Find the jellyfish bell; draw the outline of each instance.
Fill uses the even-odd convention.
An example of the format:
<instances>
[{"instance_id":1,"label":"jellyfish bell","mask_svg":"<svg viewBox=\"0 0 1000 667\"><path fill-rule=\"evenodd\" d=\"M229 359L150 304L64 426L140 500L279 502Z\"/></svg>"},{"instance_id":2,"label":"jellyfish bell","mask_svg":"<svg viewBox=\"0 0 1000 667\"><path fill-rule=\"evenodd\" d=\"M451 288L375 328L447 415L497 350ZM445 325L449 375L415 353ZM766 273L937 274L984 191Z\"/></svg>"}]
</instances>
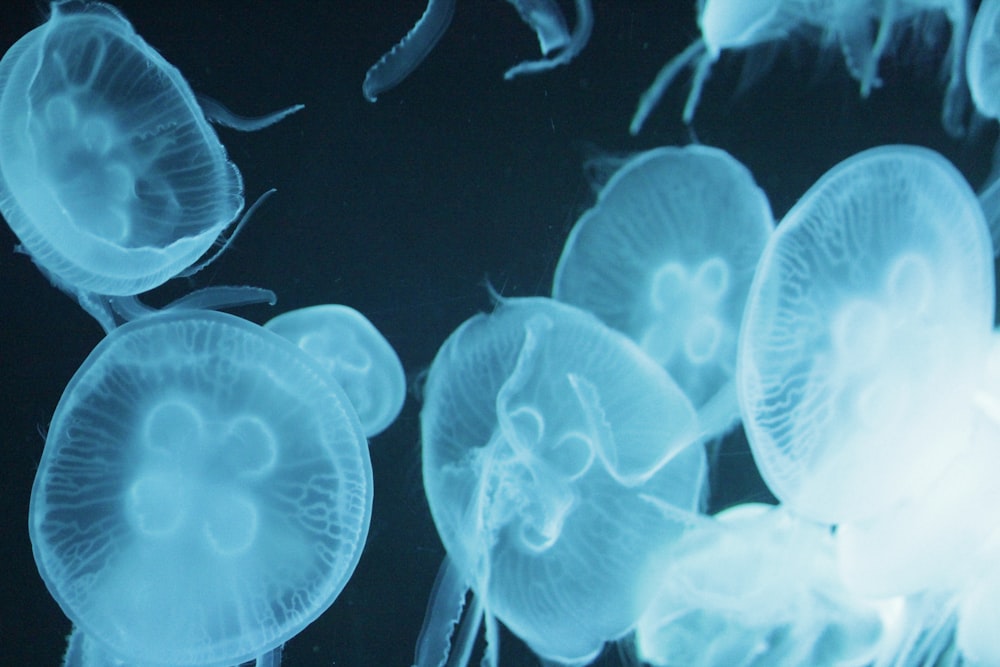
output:
<instances>
[{"instance_id":1,"label":"jellyfish bell","mask_svg":"<svg viewBox=\"0 0 1000 667\"><path fill-rule=\"evenodd\" d=\"M385 338L368 319L356 310L347 306L330 304L299 309L285 313L269 320L263 327L291 341L317 360L346 392L359 416L367 437L372 437L383 431L396 419L404 403L406 388L404 371L398 356Z\"/></svg>"},{"instance_id":2,"label":"jellyfish bell","mask_svg":"<svg viewBox=\"0 0 1000 667\"><path fill-rule=\"evenodd\" d=\"M371 465L361 425L345 394L310 357L283 338L236 317L211 311L178 310L155 314L119 327L99 344L70 381L55 412L32 491L28 529L40 575L64 612L103 652L136 665L233 665L272 651L311 622L336 599L357 564L367 535L372 501Z\"/></svg>"},{"instance_id":3,"label":"jellyfish bell","mask_svg":"<svg viewBox=\"0 0 1000 667\"><path fill-rule=\"evenodd\" d=\"M0 60L0 210L21 243L20 247L58 287L74 295L107 328L108 315L100 297L133 296L153 288L192 267L238 217L244 203L242 179L211 126L210 120L249 130L260 128L302 107L292 107L255 121L239 118L216 105L203 109L180 72L144 41L118 11L102 2L54 1L48 21L18 40Z\"/></svg>"}]
</instances>

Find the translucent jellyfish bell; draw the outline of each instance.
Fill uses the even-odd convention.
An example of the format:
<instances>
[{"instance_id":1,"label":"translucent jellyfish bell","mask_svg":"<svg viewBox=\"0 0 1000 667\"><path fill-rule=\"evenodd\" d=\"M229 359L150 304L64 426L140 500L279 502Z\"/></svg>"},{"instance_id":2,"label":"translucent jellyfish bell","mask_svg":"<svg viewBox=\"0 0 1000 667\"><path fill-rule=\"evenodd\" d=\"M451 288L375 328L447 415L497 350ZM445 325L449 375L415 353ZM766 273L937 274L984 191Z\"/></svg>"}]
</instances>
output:
<instances>
[{"instance_id":1,"label":"translucent jellyfish bell","mask_svg":"<svg viewBox=\"0 0 1000 667\"><path fill-rule=\"evenodd\" d=\"M337 597L356 566L367 535L372 498L371 469L364 434L347 397L307 355L283 338L239 318L210 311L182 311L151 315L117 328L97 346L68 384L53 417L30 499L29 528L35 559L47 587L68 617L108 654L133 665L233 665L259 656L284 643L324 611Z\"/></svg>"},{"instance_id":2,"label":"translucent jellyfish bell","mask_svg":"<svg viewBox=\"0 0 1000 667\"><path fill-rule=\"evenodd\" d=\"M971 425L972 392L978 381L977 367L986 356L993 319L994 283L990 239L977 200L959 172L938 154L922 148L889 145L857 154L828 171L799 201L780 224L765 250L751 288L739 342L737 382L743 419L754 458L768 487L793 510L829 524L864 519L926 489L958 452L955 443L966 443Z\"/></svg>"},{"instance_id":3,"label":"translucent jellyfish bell","mask_svg":"<svg viewBox=\"0 0 1000 667\"><path fill-rule=\"evenodd\" d=\"M353 308L341 305L321 305L296 310L277 316L263 326L293 342L319 362L348 395L361 420L366 436L373 437L389 426L401 411L405 397L406 384L402 364L389 343L366 317Z\"/></svg>"},{"instance_id":4,"label":"translucent jellyfish bell","mask_svg":"<svg viewBox=\"0 0 1000 667\"><path fill-rule=\"evenodd\" d=\"M244 203L241 178L184 78L136 33L125 18L109 5L71 1L53 2L50 20L21 38L0 60L0 210L26 251L53 282L74 295L101 321L90 295L133 296L157 286L194 264L238 215ZM246 130L259 129L302 107L293 107L256 121L237 118L211 102L212 119Z\"/></svg>"},{"instance_id":5,"label":"translucent jellyfish bell","mask_svg":"<svg viewBox=\"0 0 1000 667\"><path fill-rule=\"evenodd\" d=\"M991 118L1000 118L1000 0L984 0L977 11L970 34L966 66L969 87L974 104L980 113Z\"/></svg>"},{"instance_id":6,"label":"translucent jellyfish bell","mask_svg":"<svg viewBox=\"0 0 1000 667\"><path fill-rule=\"evenodd\" d=\"M487 615L487 640L492 642L489 620L495 616L543 658L565 664L584 664L598 653L604 643L628 633L648 594L635 580L652 556L684 530L686 523L666 515L664 506L679 514L700 509L705 471L704 449L697 447L694 408L669 376L626 338L583 311L545 298L504 300L493 314L476 316L459 327L444 343L429 370L421 419L424 484L431 512L449 558ZM450 595L465 600L464 587L441 585L430 605L428 619L439 619ZM432 621L425 626L425 635L442 631Z\"/></svg>"},{"instance_id":7,"label":"translucent jellyfish bell","mask_svg":"<svg viewBox=\"0 0 1000 667\"><path fill-rule=\"evenodd\" d=\"M702 146L662 148L638 154L619 169L600 192L597 204L583 215L572 230L554 274L553 297L592 312L610 326L626 334L671 374L698 410L705 430L713 435L731 426L739 417L732 377L735 370L737 335L749 286L758 260L775 225L768 201L746 168L723 150Z\"/></svg>"},{"instance_id":8,"label":"translucent jellyfish bell","mask_svg":"<svg viewBox=\"0 0 1000 667\"><path fill-rule=\"evenodd\" d=\"M703 88L722 52L726 50L745 50L755 46L782 41L796 34L818 33L820 46L839 45L846 68L860 84L862 96L867 98L872 89L881 86L878 70L880 61L891 52L898 32L905 27L924 31L924 26L943 14L950 25L950 40L942 67L948 80L941 120L947 131L957 137L964 133L964 117L967 100L964 59L969 20L966 0L914 0L907 2L892 0L838 0L824 3L792 2L785 0L698 0L698 22L702 36L664 65L649 88L642 95L630 126L631 134L639 134L644 123L667 89L681 72L688 68L694 69L691 87L683 112L683 122L691 124Z\"/></svg>"}]
</instances>

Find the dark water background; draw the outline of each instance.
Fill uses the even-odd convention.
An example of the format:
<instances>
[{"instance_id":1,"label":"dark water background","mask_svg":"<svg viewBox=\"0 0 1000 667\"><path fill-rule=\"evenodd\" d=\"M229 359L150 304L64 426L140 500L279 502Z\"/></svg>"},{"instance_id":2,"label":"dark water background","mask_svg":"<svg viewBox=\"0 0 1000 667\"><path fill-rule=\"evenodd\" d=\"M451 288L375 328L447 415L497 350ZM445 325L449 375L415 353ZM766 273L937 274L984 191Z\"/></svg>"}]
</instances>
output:
<instances>
[{"instance_id":1,"label":"dark water background","mask_svg":"<svg viewBox=\"0 0 1000 667\"><path fill-rule=\"evenodd\" d=\"M360 95L364 72L421 15L423 3L411 0L223 0L162 2L123 0L117 5L143 37L183 72L193 87L248 115L302 102L307 110L259 134L218 131L244 176L249 200L270 186L278 189L222 259L192 280L177 280L148 297L156 305L205 285L250 284L273 288L280 297L276 308L246 308L238 313L258 323L289 309L326 302L346 303L367 315L399 352L411 386L449 333L466 318L490 307L485 280L506 296L547 295L561 247L575 219L594 201L581 163L603 153L622 154L691 140L679 117L686 91L680 85L667 96L638 139L626 132L636 101L662 64L697 36L692 0L595 0L595 28L588 47L570 66L506 83L501 78L506 67L537 54L537 42L511 6L500 0L459 0L452 26L428 60L402 85L371 105ZM886 143L917 143L943 152L978 186L986 174L996 132L992 125L964 143L945 136L939 122L941 94L934 52L907 64L891 59L882 68L887 84L863 102L835 52L824 58L806 41L780 51L770 71L738 97L742 58L724 56L707 87L695 123L699 141L726 149L751 169L779 217L827 169L858 150ZM0 224L0 665L57 665L70 627L37 575L27 534L28 498L46 427L64 386L103 332L74 302L50 286L25 256L11 253L17 239ZM284 665L408 665L442 553L423 495L419 463L418 401L411 394L398 422L371 442L376 494L369 540L357 571L335 605L286 648ZM724 448L713 484L714 507L767 497L738 433ZM0 50L43 21L46 5L26 0L0 2ZM505 635L501 653L503 665L536 664L518 641ZM614 649L600 663L619 664Z\"/></svg>"}]
</instances>

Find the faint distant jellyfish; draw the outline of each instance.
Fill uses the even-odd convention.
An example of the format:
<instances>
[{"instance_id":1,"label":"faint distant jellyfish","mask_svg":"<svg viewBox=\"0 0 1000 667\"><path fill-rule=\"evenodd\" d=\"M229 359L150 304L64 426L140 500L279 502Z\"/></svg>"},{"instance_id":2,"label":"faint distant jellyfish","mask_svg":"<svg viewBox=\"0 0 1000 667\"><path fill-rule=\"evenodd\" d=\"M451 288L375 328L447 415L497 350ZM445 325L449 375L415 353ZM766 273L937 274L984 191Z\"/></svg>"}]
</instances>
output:
<instances>
[{"instance_id":1,"label":"faint distant jellyfish","mask_svg":"<svg viewBox=\"0 0 1000 667\"><path fill-rule=\"evenodd\" d=\"M662 148L638 154L621 167L599 193L597 204L578 220L568 239L555 272L552 296L598 315L605 323L627 335L668 371L696 407L705 435L719 435L739 420L734 383L737 335L747 294L758 259L775 225L769 203L747 169L723 150L702 146Z\"/></svg>"},{"instance_id":2,"label":"faint distant jellyfish","mask_svg":"<svg viewBox=\"0 0 1000 667\"><path fill-rule=\"evenodd\" d=\"M53 3L50 20L15 43L0 62L0 210L30 256L51 281L71 294L109 330L115 319L103 297L136 296L187 270L192 273L205 263L192 267L237 217L244 203L242 179L208 121L215 121L243 130L259 129L301 108L297 105L261 119L242 119L207 99L203 110L181 73L137 35L126 19L109 5L66 1Z\"/></svg>"},{"instance_id":3,"label":"faint distant jellyfish","mask_svg":"<svg viewBox=\"0 0 1000 667\"><path fill-rule=\"evenodd\" d=\"M667 89L681 72L689 67L694 70L691 88L682 115L686 125L692 122L703 87L723 50L746 50L756 46L785 40L797 34L820 33L820 46L839 45L846 66L852 77L859 82L862 97L867 98L872 89L881 86L878 69L881 59L890 53L902 29L914 27L917 35L921 35L923 24L937 19L936 13L942 12L950 25L950 42L941 67L948 80L942 111L942 120L945 130L956 137L964 134L964 118L967 100L965 88L965 48L969 26L967 0L838 0L834 2L810 2L802 0L698 0L698 22L702 36L664 65L649 88L642 95L630 125L630 133L636 135Z\"/></svg>"},{"instance_id":4,"label":"faint distant jellyfish","mask_svg":"<svg viewBox=\"0 0 1000 667\"><path fill-rule=\"evenodd\" d=\"M648 595L635 579L652 555L677 538L687 524L681 517L700 509L705 481L705 459L698 440L693 407L669 376L629 340L581 310L546 298L502 300L493 314L473 317L452 333L437 354L428 374L421 417L424 484L431 512L447 554L418 647L417 665L443 665L448 656L446 638L468 588L474 590L473 629L485 615L490 664L496 664L496 618L544 659L563 664L585 664L604 646L629 632ZM476 632L463 629L450 664L466 664Z\"/></svg>"},{"instance_id":5,"label":"faint distant jellyfish","mask_svg":"<svg viewBox=\"0 0 1000 667\"><path fill-rule=\"evenodd\" d=\"M290 340L318 361L349 397L360 418L366 436L372 437L383 431L396 419L404 403L406 385L403 367L393 348L371 322L355 309L341 305L322 305L295 310L278 316L265 323L264 327Z\"/></svg>"},{"instance_id":6,"label":"faint distant jellyfish","mask_svg":"<svg viewBox=\"0 0 1000 667\"><path fill-rule=\"evenodd\" d=\"M984 0L976 13L969 39L966 66L969 87L974 104L979 113L991 118L1000 118L1000 0Z\"/></svg>"},{"instance_id":7,"label":"faint distant jellyfish","mask_svg":"<svg viewBox=\"0 0 1000 667\"><path fill-rule=\"evenodd\" d=\"M793 511L829 524L867 519L924 491L961 449L953 444L968 442L973 395L981 363L987 353L994 309L993 263L989 237L978 202L959 172L937 153L917 147L886 146L856 154L830 170L801 199L778 226L765 251L752 284L740 336L737 367L737 385L744 425L756 462L769 489Z\"/></svg>"},{"instance_id":8,"label":"faint distant jellyfish","mask_svg":"<svg viewBox=\"0 0 1000 667\"><path fill-rule=\"evenodd\" d=\"M510 68L505 74L505 80L523 74L544 71L569 62L584 48L589 38L593 22L590 0L576 0L577 22L572 34L568 30L565 19L556 0L508 0L518 11L521 17L536 34L543 57L536 61L527 61ZM417 22L405 36L376 62L367 72L362 87L363 96L370 102L375 102L378 96L399 84L414 71L429 54L448 28L453 17L455 0L428 0L427 7Z\"/></svg>"},{"instance_id":9,"label":"faint distant jellyfish","mask_svg":"<svg viewBox=\"0 0 1000 667\"><path fill-rule=\"evenodd\" d=\"M356 566L367 536L372 498L371 469L362 427L345 394L310 357L281 337L239 318L211 311L180 311L152 315L114 329L94 350L68 384L53 417L31 495L28 527L39 572L64 613L103 651L132 665L236 665L274 650L316 618L336 599Z\"/></svg>"}]
</instances>

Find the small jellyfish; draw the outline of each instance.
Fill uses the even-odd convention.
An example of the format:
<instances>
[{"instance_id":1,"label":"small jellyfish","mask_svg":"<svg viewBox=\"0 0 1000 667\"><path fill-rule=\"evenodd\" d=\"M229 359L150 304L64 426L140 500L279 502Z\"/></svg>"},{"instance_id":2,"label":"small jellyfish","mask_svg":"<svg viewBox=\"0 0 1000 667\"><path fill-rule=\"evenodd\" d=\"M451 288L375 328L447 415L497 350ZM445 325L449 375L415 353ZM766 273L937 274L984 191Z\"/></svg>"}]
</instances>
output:
<instances>
[{"instance_id":1,"label":"small jellyfish","mask_svg":"<svg viewBox=\"0 0 1000 667\"><path fill-rule=\"evenodd\" d=\"M296 106L260 119L240 119L208 99L204 110L179 71L137 35L126 19L111 6L95 2L54 1L50 19L15 43L0 61L0 210L27 253L52 282L75 297L110 331L115 319L104 297L135 296L185 271L192 273L206 264L196 262L237 218L244 204L242 179L208 121L214 121L245 130L259 129L301 108Z\"/></svg>"},{"instance_id":2,"label":"small jellyfish","mask_svg":"<svg viewBox=\"0 0 1000 667\"><path fill-rule=\"evenodd\" d=\"M819 33L820 46L839 45L847 70L859 82L862 97L868 97L872 89L880 86L879 63L894 48L894 40L904 28L913 28L916 34L923 35L922 25L936 20L942 12L950 25L950 42L942 64L948 80L942 112L942 124L951 135L963 135L967 96L965 85L965 48L969 27L967 0L837 0L833 2L816 2L812 0L698 0L698 20L701 37L664 65L649 88L643 93L630 125L630 133L636 135L669 86L682 71L690 67L694 70L691 89L683 110L683 122L691 124L704 85L721 53L728 50L746 50L756 46L786 40L798 34Z\"/></svg>"},{"instance_id":3,"label":"small jellyfish","mask_svg":"<svg viewBox=\"0 0 1000 667\"><path fill-rule=\"evenodd\" d=\"M277 316L263 326L291 341L318 361L344 390L358 414L367 437L372 437L380 433L395 420L402 408L405 396L406 384L402 364L392 347L371 322L355 309L341 305L321 305L296 310Z\"/></svg>"},{"instance_id":4,"label":"small jellyfish","mask_svg":"<svg viewBox=\"0 0 1000 667\"><path fill-rule=\"evenodd\" d=\"M806 193L779 224L762 257L750 290L740 336L736 377L742 417L754 458L769 489L791 510L829 524L868 519L926 489L959 451L953 444L967 442L971 425L972 398L982 359L986 357L994 309L993 259L988 232L978 202L960 173L938 153L918 147L888 146L861 152L832 168Z\"/></svg>"},{"instance_id":5,"label":"small jellyfish","mask_svg":"<svg viewBox=\"0 0 1000 667\"><path fill-rule=\"evenodd\" d=\"M496 664L495 617L544 659L564 664L585 664L607 643L629 632L649 593L635 579L651 557L686 529L685 515L700 509L705 481L705 453L698 445L694 409L676 384L630 340L582 310L544 298L505 299L492 314L473 317L454 331L438 352L428 374L421 423L424 486L433 518L448 555L432 599L418 653L417 665L443 664L446 642L439 641L454 620L449 611L471 586L476 601L471 613L487 619L487 641ZM468 655L475 632L464 634L455 655Z\"/></svg>"},{"instance_id":6,"label":"small jellyfish","mask_svg":"<svg viewBox=\"0 0 1000 667\"><path fill-rule=\"evenodd\" d=\"M977 11L970 33L966 64L968 83L973 103L980 114L995 119L1000 118L1000 0L984 0Z\"/></svg>"},{"instance_id":7,"label":"small jellyfish","mask_svg":"<svg viewBox=\"0 0 1000 667\"><path fill-rule=\"evenodd\" d=\"M211 311L172 311L143 318L117 328L96 347L68 384L53 417L31 495L28 527L37 566L45 584L64 612L100 651L132 665L233 665L271 652L315 619L336 599L356 566L367 536L372 498L371 468L362 427L345 394L308 355L281 337L239 318Z\"/></svg>"},{"instance_id":8,"label":"small jellyfish","mask_svg":"<svg viewBox=\"0 0 1000 667\"><path fill-rule=\"evenodd\" d=\"M599 193L597 204L580 218L570 234L554 274L553 297L593 313L610 326L626 334L670 373L697 409L706 435L719 435L739 420L733 379L738 329L754 269L775 224L768 201L747 169L723 150L702 146L661 148L638 154L621 167Z\"/></svg>"},{"instance_id":9,"label":"small jellyfish","mask_svg":"<svg viewBox=\"0 0 1000 667\"><path fill-rule=\"evenodd\" d=\"M569 62L582 51L589 39L593 23L593 16L590 0L576 0L577 22L571 35L568 30L564 16L556 0L508 0L517 10L522 19L537 35L543 59L523 62L509 69L503 77L507 80L523 74L544 71ZM455 0L429 0L425 11L407 34L378 60L367 72L362 87L364 98L374 103L379 95L398 85L410 75L430 53L448 28L453 17Z\"/></svg>"}]
</instances>

